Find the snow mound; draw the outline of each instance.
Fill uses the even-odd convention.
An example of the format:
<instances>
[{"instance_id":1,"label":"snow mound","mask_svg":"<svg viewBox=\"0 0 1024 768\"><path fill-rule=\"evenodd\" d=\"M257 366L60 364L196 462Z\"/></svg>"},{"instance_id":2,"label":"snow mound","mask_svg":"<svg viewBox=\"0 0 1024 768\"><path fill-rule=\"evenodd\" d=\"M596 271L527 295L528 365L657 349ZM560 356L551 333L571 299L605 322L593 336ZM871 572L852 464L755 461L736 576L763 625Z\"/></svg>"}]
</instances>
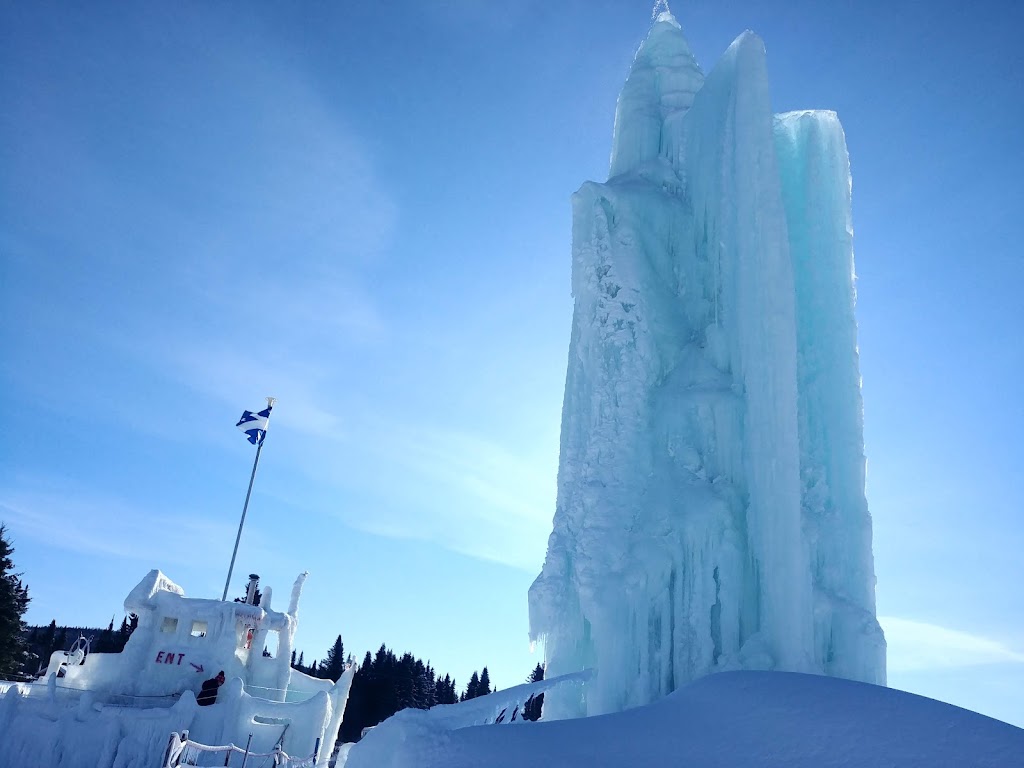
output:
<instances>
[{"instance_id":1,"label":"snow mound","mask_svg":"<svg viewBox=\"0 0 1024 768\"><path fill-rule=\"evenodd\" d=\"M520 768L525 765L621 768L637 766L678 765L707 767L780 766L799 768L898 766L905 768L1007 768L1024 765L1024 730L970 711L905 692L837 678L794 673L745 671L716 674L699 680L652 704L618 713L589 718L506 726L481 726L428 734L380 725L351 750L346 768L365 768L371 755L374 768Z\"/></svg>"}]
</instances>

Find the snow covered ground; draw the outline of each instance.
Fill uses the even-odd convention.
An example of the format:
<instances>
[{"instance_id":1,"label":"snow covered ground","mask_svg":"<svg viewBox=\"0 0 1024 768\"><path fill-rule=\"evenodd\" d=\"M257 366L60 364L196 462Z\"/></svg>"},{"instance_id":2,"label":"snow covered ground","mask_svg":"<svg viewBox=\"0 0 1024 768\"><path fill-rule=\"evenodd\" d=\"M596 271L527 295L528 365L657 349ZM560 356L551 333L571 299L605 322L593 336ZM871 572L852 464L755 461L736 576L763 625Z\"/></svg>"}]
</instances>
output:
<instances>
[{"instance_id":1,"label":"snow covered ground","mask_svg":"<svg viewBox=\"0 0 1024 768\"><path fill-rule=\"evenodd\" d=\"M805 768L897 766L901 768L1011 768L1024 765L1024 730L951 705L888 688L830 677L778 672L728 672L705 677L648 706L591 718L506 726L479 726L444 732L425 730L423 721L396 716L375 729L350 751L346 768L520 768L524 766L572 766L576 768L624 768L628 766L779 766Z\"/></svg>"}]
</instances>

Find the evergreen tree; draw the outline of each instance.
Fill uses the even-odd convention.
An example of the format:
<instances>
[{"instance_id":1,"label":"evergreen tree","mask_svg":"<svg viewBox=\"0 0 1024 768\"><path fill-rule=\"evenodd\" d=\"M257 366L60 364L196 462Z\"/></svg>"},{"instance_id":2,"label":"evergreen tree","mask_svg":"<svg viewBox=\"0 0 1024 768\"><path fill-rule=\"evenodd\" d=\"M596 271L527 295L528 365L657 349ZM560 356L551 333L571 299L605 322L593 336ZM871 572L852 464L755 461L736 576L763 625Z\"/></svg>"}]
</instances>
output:
<instances>
[{"instance_id":1,"label":"evergreen tree","mask_svg":"<svg viewBox=\"0 0 1024 768\"><path fill-rule=\"evenodd\" d=\"M21 671L26 678L36 677L39 665L40 655L39 651L40 641L45 632L45 628L41 627L31 627L26 638L26 651Z\"/></svg>"},{"instance_id":2,"label":"evergreen tree","mask_svg":"<svg viewBox=\"0 0 1024 768\"><path fill-rule=\"evenodd\" d=\"M545 694L541 693L530 697L525 704L523 714L523 718L529 721L536 721L541 718L544 695ZM538 682L544 680L544 668L539 662L527 679L527 682Z\"/></svg>"},{"instance_id":3,"label":"evergreen tree","mask_svg":"<svg viewBox=\"0 0 1024 768\"><path fill-rule=\"evenodd\" d=\"M11 678L20 672L26 661L26 648L23 617L29 602L28 590L21 581L21 574L14 572L14 565L11 556L14 550L7 537L6 527L0 523L0 678Z\"/></svg>"},{"instance_id":4,"label":"evergreen tree","mask_svg":"<svg viewBox=\"0 0 1024 768\"><path fill-rule=\"evenodd\" d=\"M428 709L434 706L437 702L435 672L429 663L425 664L417 659L416 662L416 680L415 691L416 707L423 709Z\"/></svg>"},{"instance_id":5,"label":"evergreen tree","mask_svg":"<svg viewBox=\"0 0 1024 768\"><path fill-rule=\"evenodd\" d=\"M92 651L100 653L111 653L117 651L114 635L114 618L113 615L110 621L108 627L103 630L95 641L95 645L91 647Z\"/></svg>"},{"instance_id":6,"label":"evergreen tree","mask_svg":"<svg viewBox=\"0 0 1024 768\"><path fill-rule=\"evenodd\" d=\"M466 701L474 698L479 695L478 691L480 684L479 674L475 671L472 674L466 689L462 695L459 701Z\"/></svg>"},{"instance_id":7,"label":"evergreen tree","mask_svg":"<svg viewBox=\"0 0 1024 768\"><path fill-rule=\"evenodd\" d=\"M326 658L320 667L318 675L319 677L337 681L343 673L345 668L345 662L344 647L341 635L338 635L332 647L328 652Z\"/></svg>"},{"instance_id":8,"label":"evergreen tree","mask_svg":"<svg viewBox=\"0 0 1024 768\"><path fill-rule=\"evenodd\" d=\"M371 672L373 713L373 726L400 710L399 693L397 682L398 672L398 661L393 652L388 649L382 644L374 658Z\"/></svg>"},{"instance_id":9,"label":"evergreen tree","mask_svg":"<svg viewBox=\"0 0 1024 768\"><path fill-rule=\"evenodd\" d=\"M135 614L128 614L121 624L120 635L119 641L120 647L123 650L132 634L137 629L139 622L139 617Z\"/></svg>"},{"instance_id":10,"label":"evergreen tree","mask_svg":"<svg viewBox=\"0 0 1024 768\"><path fill-rule=\"evenodd\" d=\"M68 641L68 628L62 626L58 628L54 644L54 650L69 650Z\"/></svg>"},{"instance_id":11,"label":"evergreen tree","mask_svg":"<svg viewBox=\"0 0 1024 768\"><path fill-rule=\"evenodd\" d=\"M488 670L486 666L483 669L479 679L479 685L477 691L477 696L483 696L492 692L491 689Z\"/></svg>"},{"instance_id":12,"label":"evergreen tree","mask_svg":"<svg viewBox=\"0 0 1024 768\"><path fill-rule=\"evenodd\" d=\"M30 640L29 647L29 654L31 658L27 660L24 670L28 675L35 676L47 667L50 656L56 649L56 638L57 628L56 621L52 620L50 624L45 627L36 627L35 640Z\"/></svg>"},{"instance_id":13,"label":"evergreen tree","mask_svg":"<svg viewBox=\"0 0 1024 768\"><path fill-rule=\"evenodd\" d=\"M397 707L396 711L407 708L421 708L418 704L416 694L416 661L410 653L406 652L397 663L395 669L394 681Z\"/></svg>"},{"instance_id":14,"label":"evergreen tree","mask_svg":"<svg viewBox=\"0 0 1024 768\"><path fill-rule=\"evenodd\" d=\"M436 692L434 701L438 704L451 704L458 703L459 699L457 692L457 683L447 674L442 678L437 678L435 685Z\"/></svg>"},{"instance_id":15,"label":"evergreen tree","mask_svg":"<svg viewBox=\"0 0 1024 768\"><path fill-rule=\"evenodd\" d=\"M257 587L254 594L254 605L259 606L261 602L262 597L262 593L258 586ZM234 598L234 603L246 603L247 591L240 597Z\"/></svg>"},{"instance_id":16,"label":"evergreen tree","mask_svg":"<svg viewBox=\"0 0 1024 768\"><path fill-rule=\"evenodd\" d=\"M132 631L127 614L122 620L115 639L118 651L123 650Z\"/></svg>"},{"instance_id":17,"label":"evergreen tree","mask_svg":"<svg viewBox=\"0 0 1024 768\"><path fill-rule=\"evenodd\" d=\"M50 656L56 649L56 633L57 627L55 618L40 636L39 644L44 650L45 658L48 660Z\"/></svg>"}]
</instances>

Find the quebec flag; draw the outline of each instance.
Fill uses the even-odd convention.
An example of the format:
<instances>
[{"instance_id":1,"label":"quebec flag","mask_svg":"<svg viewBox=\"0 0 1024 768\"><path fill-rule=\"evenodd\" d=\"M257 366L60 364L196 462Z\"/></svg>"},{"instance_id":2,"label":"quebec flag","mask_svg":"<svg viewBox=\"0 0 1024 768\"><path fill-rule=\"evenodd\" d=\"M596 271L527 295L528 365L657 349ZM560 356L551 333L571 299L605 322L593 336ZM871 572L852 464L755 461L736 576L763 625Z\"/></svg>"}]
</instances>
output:
<instances>
[{"instance_id":1,"label":"quebec flag","mask_svg":"<svg viewBox=\"0 0 1024 768\"><path fill-rule=\"evenodd\" d=\"M247 410L243 412L242 416L236 426L246 434L250 443L255 444L261 443L265 437L268 426L272 406L269 406L262 411L255 413Z\"/></svg>"}]
</instances>

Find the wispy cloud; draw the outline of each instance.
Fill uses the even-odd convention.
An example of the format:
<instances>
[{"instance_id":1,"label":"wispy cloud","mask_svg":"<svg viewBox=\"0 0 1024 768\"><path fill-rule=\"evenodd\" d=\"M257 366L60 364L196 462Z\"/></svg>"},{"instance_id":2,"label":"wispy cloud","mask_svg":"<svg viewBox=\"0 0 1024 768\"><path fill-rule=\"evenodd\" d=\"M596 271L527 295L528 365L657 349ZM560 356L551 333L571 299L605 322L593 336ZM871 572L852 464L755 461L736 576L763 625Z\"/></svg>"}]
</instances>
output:
<instances>
[{"instance_id":1,"label":"wispy cloud","mask_svg":"<svg viewBox=\"0 0 1024 768\"><path fill-rule=\"evenodd\" d=\"M501 510L504 515L518 522L550 522L554 486L553 477L542 471L536 463L512 454L502 446L476 435L442 429L428 430L408 430L399 437L403 452L391 457L407 463L411 471L435 478L471 497L487 507Z\"/></svg>"},{"instance_id":2,"label":"wispy cloud","mask_svg":"<svg viewBox=\"0 0 1024 768\"><path fill-rule=\"evenodd\" d=\"M147 61L147 81L162 82L158 97L96 64L83 75L117 95L99 121L90 109L72 110L73 99L57 99L43 136L25 151L25 178L41 177L34 191L64 214L68 254L32 241L24 245L26 264L49 260L60 275L67 264L81 265L79 281L45 316L60 330L72 327L89 388L103 387L105 397L86 411L95 419L110 418L147 438L211 445L234 439L213 412L256 407L264 394L279 397L274 444L283 465L277 486L261 481L260 491L360 529L385 535L434 541L449 549L533 570L551 525L555 466L539 468L534 446L505 448L498 428L476 423L455 392L434 399L432 389L463 382L485 364L472 351L499 342L500 322L468 341L432 315L444 316L446 297L420 307L437 339L411 324L380 284L393 288L405 278L388 262L401 212L374 145L355 130L345 90L311 76L280 51L229 42L222 46L196 46L194 60L165 60L159 47ZM45 495L0 486L0 507L33 534L68 549L149 559L147 529L164 521L159 510L134 508L137 500L89 498L76 489ZM516 20L533 0L495 10L476 0L458 0L430 13L488 26ZM203 519L196 516L173 529L182 540L224 540L224 531L202 531ZM122 130L132 141L97 141L111 130ZM89 518L90 526L70 532L61 521ZM24 387L45 400L29 372ZM153 419L154 412L173 408L175 419ZM407 280L398 294L408 297L417 287ZM169 392L180 399L169 406L160 400ZM62 377L51 398L64 397ZM59 183L70 167L75 182Z\"/></svg>"},{"instance_id":3,"label":"wispy cloud","mask_svg":"<svg viewBox=\"0 0 1024 768\"><path fill-rule=\"evenodd\" d=\"M213 562L223 558L224 543L233 537L233 523L226 521L220 522L207 515L160 512L154 511L151 505L143 510L120 499L90 496L82 489L65 488L52 492L17 492L4 488L0 497L0 517L23 536L45 543L51 547L75 553L133 560L148 564L160 564L164 567L180 562ZM260 557L269 557L272 553L270 542L260 540L258 532L250 535L254 552Z\"/></svg>"},{"instance_id":4,"label":"wispy cloud","mask_svg":"<svg viewBox=\"0 0 1024 768\"><path fill-rule=\"evenodd\" d=\"M888 647L888 667L890 672L909 672L936 669L944 669L1003 663L1024 664L1024 653L1015 650L1000 641L974 634L924 622L894 617L878 617L886 636Z\"/></svg>"},{"instance_id":5,"label":"wispy cloud","mask_svg":"<svg viewBox=\"0 0 1024 768\"><path fill-rule=\"evenodd\" d=\"M541 463L513 454L501 445L476 435L441 429L415 428L391 431L392 438L378 444L377 448L390 462L397 463L413 487L437 489L430 526L424 535L464 554L495 561L530 571L538 568L554 508L554 465L547 473Z\"/></svg>"},{"instance_id":6,"label":"wispy cloud","mask_svg":"<svg viewBox=\"0 0 1024 768\"><path fill-rule=\"evenodd\" d=\"M301 493L315 492L315 501L324 513L343 520L348 526L378 535L431 541L457 552L531 571L539 568L554 506L554 465L546 473L538 463L480 435L436 427L411 419L407 423L365 412L358 414L331 414L344 425L342 433L328 436L311 429L289 441L290 462L305 480L289 484ZM290 491L278 489L286 498ZM285 498L291 504L303 503Z\"/></svg>"}]
</instances>

